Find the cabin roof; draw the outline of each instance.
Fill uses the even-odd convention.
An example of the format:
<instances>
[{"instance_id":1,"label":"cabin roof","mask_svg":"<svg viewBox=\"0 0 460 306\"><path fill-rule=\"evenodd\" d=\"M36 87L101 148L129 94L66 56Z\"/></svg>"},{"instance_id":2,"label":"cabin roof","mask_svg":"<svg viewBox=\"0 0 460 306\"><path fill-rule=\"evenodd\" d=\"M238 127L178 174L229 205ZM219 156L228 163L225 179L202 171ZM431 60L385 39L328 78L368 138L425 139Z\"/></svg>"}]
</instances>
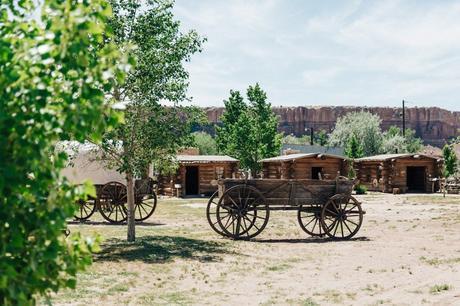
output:
<instances>
[{"instance_id":1,"label":"cabin roof","mask_svg":"<svg viewBox=\"0 0 460 306\"><path fill-rule=\"evenodd\" d=\"M177 161L180 163L223 163L238 162L238 160L229 156L225 155L177 155Z\"/></svg>"},{"instance_id":2,"label":"cabin roof","mask_svg":"<svg viewBox=\"0 0 460 306\"><path fill-rule=\"evenodd\" d=\"M393 159L413 158L415 159L421 157L427 158L435 160L439 159L439 157L431 156L423 154L411 153L404 153L400 154L383 154L371 156L355 159L356 162L369 161L385 161Z\"/></svg>"},{"instance_id":3,"label":"cabin roof","mask_svg":"<svg viewBox=\"0 0 460 306\"><path fill-rule=\"evenodd\" d=\"M259 161L262 162L277 162L290 161L298 159L309 158L315 158L323 156L333 158L341 159L345 159L344 157L330 154L320 153L294 153L296 154L292 154L277 156L278 157L266 158Z\"/></svg>"}]
</instances>

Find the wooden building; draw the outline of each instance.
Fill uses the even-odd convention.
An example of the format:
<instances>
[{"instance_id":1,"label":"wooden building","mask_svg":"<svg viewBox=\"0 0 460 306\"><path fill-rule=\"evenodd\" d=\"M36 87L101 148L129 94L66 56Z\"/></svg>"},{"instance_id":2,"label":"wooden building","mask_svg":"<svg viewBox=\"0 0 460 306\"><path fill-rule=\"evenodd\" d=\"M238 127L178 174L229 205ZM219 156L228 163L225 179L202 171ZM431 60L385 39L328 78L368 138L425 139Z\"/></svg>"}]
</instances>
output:
<instances>
[{"instance_id":1,"label":"wooden building","mask_svg":"<svg viewBox=\"0 0 460 306\"><path fill-rule=\"evenodd\" d=\"M370 191L395 192L401 193L410 192L435 192L439 187L438 183L442 172L442 158L419 154L384 154L356 159L354 163L354 167L361 184L365 185Z\"/></svg>"},{"instance_id":2,"label":"wooden building","mask_svg":"<svg viewBox=\"0 0 460 306\"><path fill-rule=\"evenodd\" d=\"M236 178L238 170L238 160L228 156L218 155L178 155L177 158L179 165L177 172L173 175L167 176L159 176L158 181L158 190L159 194L170 196L193 196L202 195L209 196L217 190L216 181L221 178Z\"/></svg>"},{"instance_id":3,"label":"wooden building","mask_svg":"<svg viewBox=\"0 0 460 306\"><path fill-rule=\"evenodd\" d=\"M339 175L346 175L347 171L347 160L343 157L322 153L296 153L261 160L263 172L263 178L284 179L335 179Z\"/></svg>"}]
</instances>

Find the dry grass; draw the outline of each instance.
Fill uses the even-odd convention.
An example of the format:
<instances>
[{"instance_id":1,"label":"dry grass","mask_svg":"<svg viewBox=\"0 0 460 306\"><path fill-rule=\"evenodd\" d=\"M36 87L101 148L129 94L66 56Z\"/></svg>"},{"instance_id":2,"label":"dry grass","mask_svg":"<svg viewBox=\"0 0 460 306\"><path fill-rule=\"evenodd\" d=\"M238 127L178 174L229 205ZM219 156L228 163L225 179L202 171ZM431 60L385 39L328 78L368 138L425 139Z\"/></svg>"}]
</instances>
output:
<instances>
[{"instance_id":1,"label":"dry grass","mask_svg":"<svg viewBox=\"0 0 460 306\"><path fill-rule=\"evenodd\" d=\"M98 214L90 223L69 225L72 232L80 232L85 235L99 235L102 239L101 252L94 255L94 264L86 271L79 274L77 290L63 290L51 298L54 305L217 305L221 304L282 305L321 305L338 304L357 305L400 304L448 304L459 299L460 248L457 243L460 239L460 224L457 219L460 212L459 197L451 197L447 200L437 195L405 195L397 196L374 193L360 198L367 213L363 226L355 240L342 242L310 238L300 230L294 212L274 212L266 229L255 241L234 241L220 237L210 229L205 216L206 199L160 200L155 214L146 222L137 226L137 242L126 243L126 226L107 225Z\"/></svg>"}]
</instances>

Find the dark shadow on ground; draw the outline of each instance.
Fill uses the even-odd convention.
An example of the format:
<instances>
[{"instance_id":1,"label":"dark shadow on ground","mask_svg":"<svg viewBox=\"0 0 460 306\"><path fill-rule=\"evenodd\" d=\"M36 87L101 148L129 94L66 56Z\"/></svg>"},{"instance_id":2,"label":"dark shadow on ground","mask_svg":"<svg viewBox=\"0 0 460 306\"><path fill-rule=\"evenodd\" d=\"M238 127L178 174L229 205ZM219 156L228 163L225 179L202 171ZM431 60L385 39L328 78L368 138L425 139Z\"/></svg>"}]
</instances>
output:
<instances>
[{"instance_id":1,"label":"dark shadow on ground","mask_svg":"<svg viewBox=\"0 0 460 306\"><path fill-rule=\"evenodd\" d=\"M357 241L372 241L367 237L357 237L346 240L341 240L329 238L316 238L294 239L254 239L250 240L253 242L262 243L307 243L305 244L311 243L315 244L316 243L343 243Z\"/></svg>"},{"instance_id":2,"label":"dark shadow on ground","mask_svg":"<svg viewBox=\"0 0 460 306\"><path fill-rule=\"evenodd\" d=\"M67 223L71 225L98 225L117 226L126 226L126 222L120 223L111 223L107 221L83 221L83 222L75 220L71 220L67 222ZM136 222L136 225L141 226L158 226L167 225L163 223L147 222Z\"/></svg>"},{"instance_id":3,"label":"dark shadow on ground","mask_svg":"<svg viewBox=\"0 0 460 306\"><path fill-rule=\"evenodd\" d=\"M94 256L94 261L142 261L148 263L162 263L169 262L177 258L182 259L196 260L202 262L217 262L222 260L221 254L232 254L236 255L236 253L228 250L229 243L201 240L175 236L144 236L136 238L136 242L128 242L124 239L114 238L104 241L101 245L101 251Z\"/></svg>"}]
</instances>

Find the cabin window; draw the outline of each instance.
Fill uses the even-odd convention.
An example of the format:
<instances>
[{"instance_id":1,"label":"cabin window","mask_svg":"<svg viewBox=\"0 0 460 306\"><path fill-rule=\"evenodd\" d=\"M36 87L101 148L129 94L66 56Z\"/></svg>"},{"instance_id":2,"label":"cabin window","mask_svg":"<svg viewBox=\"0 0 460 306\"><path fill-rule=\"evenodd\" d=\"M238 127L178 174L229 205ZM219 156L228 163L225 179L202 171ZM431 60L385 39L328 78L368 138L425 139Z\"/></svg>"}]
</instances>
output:
<instances>
[{"instance_id":1,"label":"cabin window","mask_svg":"<svg viewBox=\"0 0 460 306\"><path fill-rule=\"evenodd\" d=\"M321 167L312 167L312 169L311 174L312 172L312 177L310 178L318 180L323 179L323 174L322 172L323 168Z\"/></svg>"}]
</instances>

